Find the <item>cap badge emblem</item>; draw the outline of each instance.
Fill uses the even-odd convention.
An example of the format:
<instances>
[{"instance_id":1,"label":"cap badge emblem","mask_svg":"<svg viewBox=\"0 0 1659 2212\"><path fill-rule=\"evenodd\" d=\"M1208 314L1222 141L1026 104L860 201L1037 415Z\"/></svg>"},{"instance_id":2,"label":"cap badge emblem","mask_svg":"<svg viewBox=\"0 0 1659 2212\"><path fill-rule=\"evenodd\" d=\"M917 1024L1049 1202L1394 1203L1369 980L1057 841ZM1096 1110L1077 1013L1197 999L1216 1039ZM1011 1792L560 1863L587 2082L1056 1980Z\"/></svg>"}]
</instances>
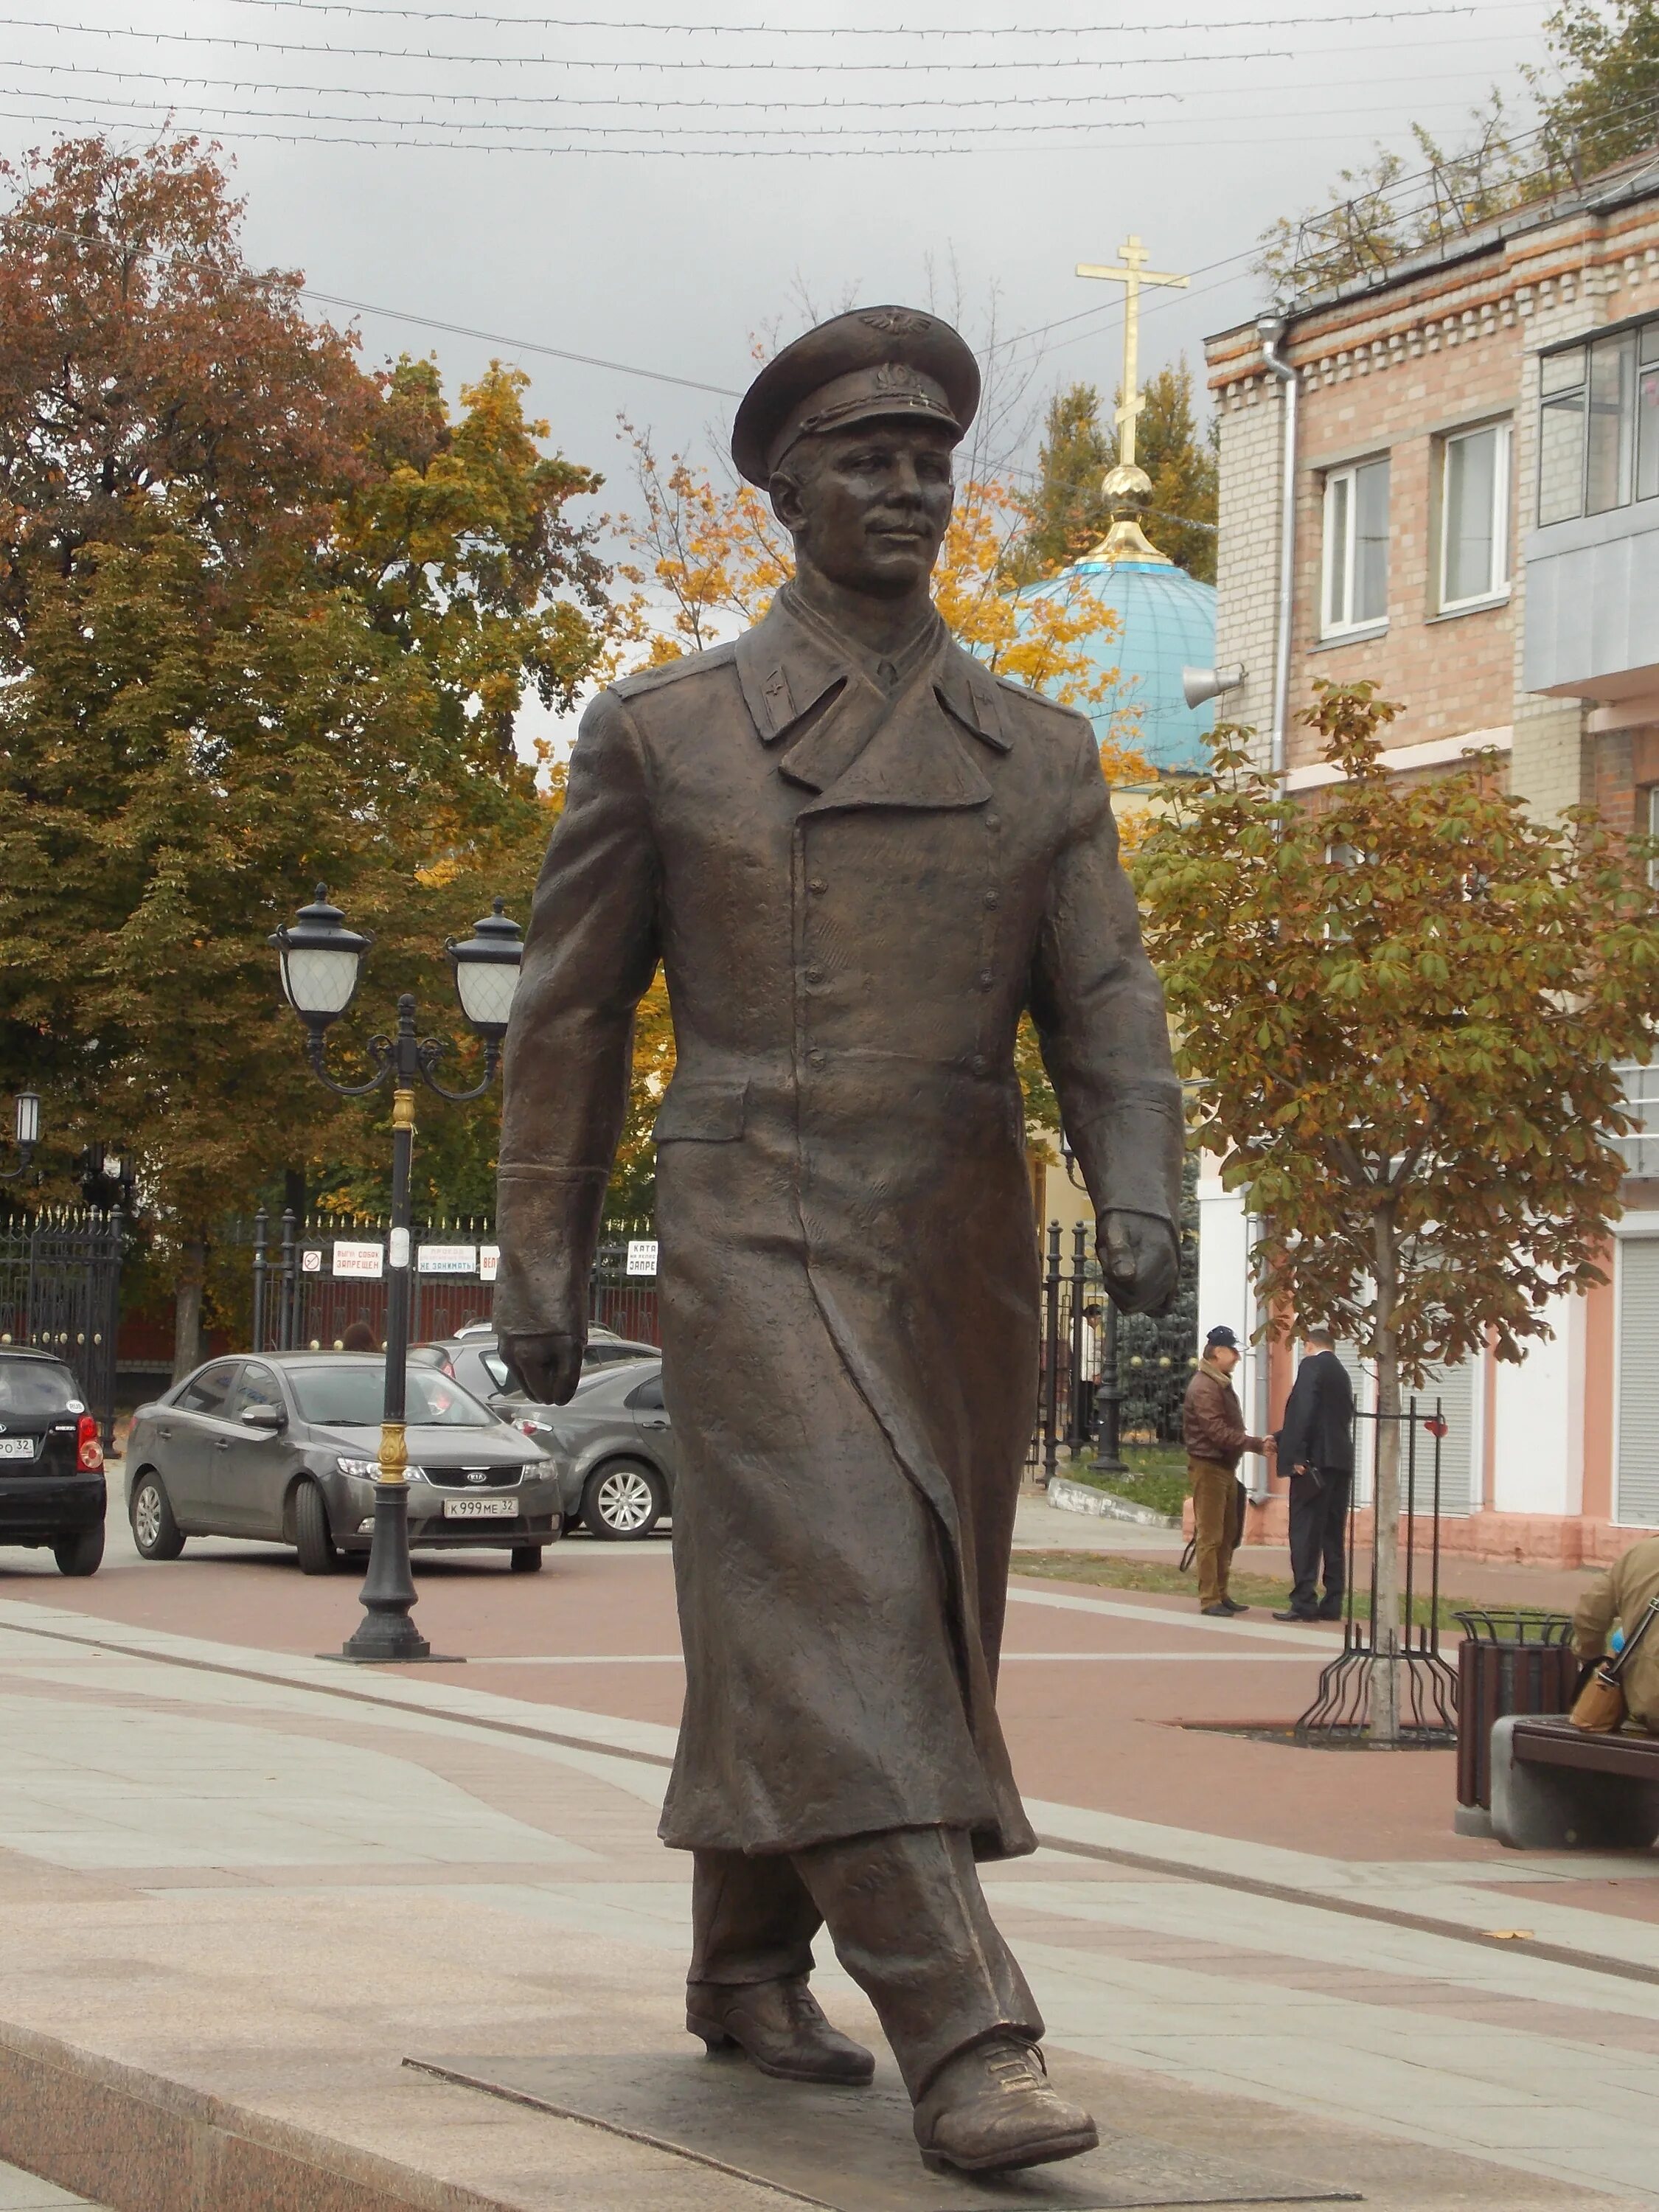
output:
<instances>
[{"instance_id":1,"label":"cap badge emblem","mask_svg":"<svg viewBox=\"0 0 1659 2212\"><path fill-rule=\"evenodd\" d=\"M930 319L919 314L901 310L869 312L860 318L866 326L887 336L921 336L933 327Z\"/></svg>"}]
</instances>

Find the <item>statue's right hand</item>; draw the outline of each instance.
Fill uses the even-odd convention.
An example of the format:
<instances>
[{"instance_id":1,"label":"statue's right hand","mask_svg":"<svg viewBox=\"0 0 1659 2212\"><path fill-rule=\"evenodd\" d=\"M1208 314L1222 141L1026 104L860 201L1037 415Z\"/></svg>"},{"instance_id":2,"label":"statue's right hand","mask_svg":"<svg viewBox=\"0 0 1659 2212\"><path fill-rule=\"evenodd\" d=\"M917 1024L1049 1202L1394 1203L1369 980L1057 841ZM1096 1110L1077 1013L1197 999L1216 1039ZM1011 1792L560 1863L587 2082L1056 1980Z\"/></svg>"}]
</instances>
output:
<instances>
[{"instance_id":1,"label":"statue's right hand","mask_svg":"<svg viewBox=\"0 0 1659 2212\"><path fill-rule=\"evenodd\" d=\"M586 1341L581 1335L551 1331L520 1334L504 1333L499 1337L500 1350L512 1376L527 1396L538 1404L564 1404L573 1396L580 1375Z\"/></svg>"}]
</instances>

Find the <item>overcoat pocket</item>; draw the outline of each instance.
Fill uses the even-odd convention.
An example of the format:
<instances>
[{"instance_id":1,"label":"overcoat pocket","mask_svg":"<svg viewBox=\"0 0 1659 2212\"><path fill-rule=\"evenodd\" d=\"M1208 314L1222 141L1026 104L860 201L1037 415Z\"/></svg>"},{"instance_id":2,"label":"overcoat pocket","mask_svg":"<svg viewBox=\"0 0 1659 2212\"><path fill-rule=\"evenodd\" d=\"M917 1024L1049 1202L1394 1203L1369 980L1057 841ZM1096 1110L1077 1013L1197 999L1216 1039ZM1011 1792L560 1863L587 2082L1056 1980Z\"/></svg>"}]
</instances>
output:
<instances>
[{"instance_id":1,"label":"overcoat pocket","mask_svg":"<svg viewBox=\"0 0 1659 2212\"><path fill-rule=\"evenodd\" d=\"M714 1142L735 1141L743 1136L746 1116L747 1085L708 1081L688 1081L677 1078L671 1085L653 1127L653 1141L657 1145L677 1140Z\"/></svg>"}]
</instances>

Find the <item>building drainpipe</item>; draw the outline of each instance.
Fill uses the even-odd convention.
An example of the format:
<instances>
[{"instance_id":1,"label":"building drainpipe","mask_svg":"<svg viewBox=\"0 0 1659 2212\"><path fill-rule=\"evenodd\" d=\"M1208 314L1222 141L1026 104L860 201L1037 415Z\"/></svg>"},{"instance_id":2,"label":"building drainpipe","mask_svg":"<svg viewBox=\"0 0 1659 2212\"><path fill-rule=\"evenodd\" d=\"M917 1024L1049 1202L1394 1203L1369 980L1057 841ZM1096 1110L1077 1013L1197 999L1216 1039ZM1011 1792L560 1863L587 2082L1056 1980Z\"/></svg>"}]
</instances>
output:
<instances>
[{"instance_id":1,"label":"building drainpipe","mask_svg":"<svg viewBox=\"0 0 1659 2212\"><path fill-rule=\"evenodd\" d=\"M1283 386L1284 410L1281 459L1279 569L1278 587L1270 765L1273 775L1283 776L1286 766L1295 555L1297 437L1299 386L1297 373L1279 349L1286 330L1282 318L1264 318L1257 325L1265 365Z\"/></svg>"},{"instance_id":2,"label":"building drainpipe","mask_svg":"<svg viewBox=\"0 0 1659 2212\"><path fill-rule=\"evenodd\" d=\"M1281 453L1279 558L1277 599L1270 768L1274 777L1282 777L1286 770L1295 558L1296 479L1299 384L1296 371L1280 349L1286 329L1283 318L1263 318L1257 327L1265 364L1284 389L1284 411ZM1254 1373L1253 1408L1258 1433L1266 1433L1271 1407L1271 1346L1259 1336L1267 1316L1258 1296L1255 1309L1255 1333L1259 1338ZM1265 1461L1252 1492L1258 1503L1269 1493L1270 1478Z\"/></svg>"}]
</instances>

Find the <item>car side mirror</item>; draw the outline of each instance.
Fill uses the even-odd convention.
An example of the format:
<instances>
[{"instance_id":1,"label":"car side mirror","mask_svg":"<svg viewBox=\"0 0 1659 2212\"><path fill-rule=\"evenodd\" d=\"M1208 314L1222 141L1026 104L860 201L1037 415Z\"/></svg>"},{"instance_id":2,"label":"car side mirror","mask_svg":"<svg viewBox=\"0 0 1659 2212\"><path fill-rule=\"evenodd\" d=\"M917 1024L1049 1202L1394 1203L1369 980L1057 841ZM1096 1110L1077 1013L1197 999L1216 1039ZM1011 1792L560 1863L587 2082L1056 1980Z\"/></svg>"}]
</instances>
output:
<instances>
[{"instance_id":1,"label":"car side mirror","mask_svg":"<svg viewBox=\"0 0 1659 2212\"><path fill-rule=\"evenodd\" d=\"M277 1433L286 1426L286 1417L280 1409L270 1406L254 1405L245 1408L240 1416L241 1425L252 1431L271 1435Z\"/></svg>"}]
</instances>

